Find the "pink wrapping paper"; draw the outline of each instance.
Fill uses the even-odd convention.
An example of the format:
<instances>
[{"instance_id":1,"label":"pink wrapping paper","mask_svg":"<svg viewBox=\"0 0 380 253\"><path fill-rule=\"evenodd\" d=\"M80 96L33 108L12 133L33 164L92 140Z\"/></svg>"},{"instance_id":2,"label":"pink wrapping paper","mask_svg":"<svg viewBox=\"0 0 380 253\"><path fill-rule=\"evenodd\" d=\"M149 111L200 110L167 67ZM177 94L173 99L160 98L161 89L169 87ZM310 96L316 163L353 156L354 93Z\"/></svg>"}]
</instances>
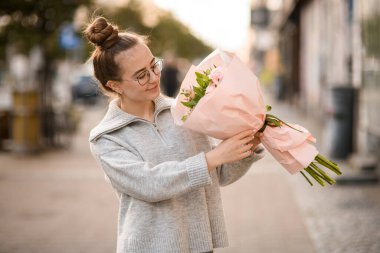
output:
<instances>
[{"instance_id":1,"label":"pink wrapping paper","mask_svg":"<svg viewBox=\"0 0 380 253\"><path fill-rule=\"evenodd\" d=\"M180 126L199 132L218 139L226 139L233 136L242 131L249 129L257 131L263 126L265 119L265 104L259 82L255 75L233 54L219 50L215 50L198 65L190 68L181 85L181 89L189 90L193 85L197 85L195 71L202 72L211 67L217 66L222 66L223 78L216 88L211 92L205 95L198 103L185 122L182 121L182 116L187 115L190 109L180 103L187 100L180 93L176 98L171 110L175 123ZM266 127L261 138L261 142L272 155L289 173L293 174L307 167L314 159L319 151L311 144L316 141L309 132L303 127L296 125L291 126L301 131L297 131L285 125L278 127Z\"/></svg>"}]
</instances>

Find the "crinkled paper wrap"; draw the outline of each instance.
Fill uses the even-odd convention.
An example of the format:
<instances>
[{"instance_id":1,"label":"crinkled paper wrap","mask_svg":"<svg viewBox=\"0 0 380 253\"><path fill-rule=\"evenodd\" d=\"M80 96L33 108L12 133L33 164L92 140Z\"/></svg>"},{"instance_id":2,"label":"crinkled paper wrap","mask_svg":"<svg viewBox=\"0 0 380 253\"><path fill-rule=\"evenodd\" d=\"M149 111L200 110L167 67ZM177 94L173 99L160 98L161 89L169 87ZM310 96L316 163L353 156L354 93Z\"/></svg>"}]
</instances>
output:
<instances>
[{"instance_id":1,"label":"crinkled paper wrap","mask_svg":"<svg viewBox=\"0 0 380 253\"><path fill-rule=\"evenodd\" d=\"M190 109L180 103L186 100L185 96L179 93L171 109L175 124L199 132L218 139L226 139L244 130L251 129L257 131L261 129L265 120L265 104L259 82L257 78L240 59L233 54L222 51L217 49L203 60L198 66L191 66L182 83L180 89L190 90L193 85L197 85L195 71L202 72L211 67L218 66L222 66L223 78L216 88L200 100L185 122L181 120L183 116L188 114ZM316 141L306 129L298 125L291 126L303 132L297 131L285 125L278 127L266 127L261 138L261 142L277 161L289 172L293 174L307 167L314 159L319 152L311 143Z\"/></svg>"}]
</instances>

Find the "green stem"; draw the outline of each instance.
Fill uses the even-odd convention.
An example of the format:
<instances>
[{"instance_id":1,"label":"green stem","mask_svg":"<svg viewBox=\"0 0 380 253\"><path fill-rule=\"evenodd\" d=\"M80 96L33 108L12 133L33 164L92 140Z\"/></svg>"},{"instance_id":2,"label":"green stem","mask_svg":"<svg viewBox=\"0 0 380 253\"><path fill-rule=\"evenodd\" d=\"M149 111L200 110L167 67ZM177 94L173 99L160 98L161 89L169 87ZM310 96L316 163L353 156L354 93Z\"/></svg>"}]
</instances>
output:
<instances>
[{"instance_id":1,"label":"green stem","mask_svg":"<svg viewBox=\"0 0 380 253\"><path fill-rule=\"evenodd\" d=\"M335 180L328 176L325 172L312 162L310 165L315 171L316 172L320 174L326 182L330 184L331 185L335 183Z\"/></svg>"},{"instance_id":2,"label":"green stem","mask_svg":"<svg viewBox=\"0 0 380 253\"><path fill-rule=\"evenodd\" d=\"M303 132L291 126L277 117L271 114L266 114L266 117L270 116L269 117L274 119L287 126L297 131L302 133Z\"/></svg>"},{"instance_id":3,"label":"green stem","mask_svg":"<svg viewBox=\"0 0 380 253\"><path fill-rule=\"evenodd\" d=\"M303 176L309 183L312 187L313 185L312 183L307 176L301 171L300 172Z\"/></svg>"},{"instance_id":4,"label":"green stem","mask_svg":"<svg viewBox=\"0 0 380 253\"><path fill-rule=\"evenodd\" d=\"M322 186L325 186L323 182L318 175L311 167L307 167L306 169L305 167L305 171L307 171L310 175L311 176Z\"/></svg>"},{"instance_id":5,"label":"green stem","mask_svg":"<svg viewBox=\"0 0 380 253\"><path fill-rule=\"evenodd\" d=\"M318 153L317 158L324 161L332 166L341 173L338 165L335 163L326 158L320 154L319 155Z\"/></svg>"},{"instance_id":6,"label":"green stem","mask_svg":"<svg viewBox=\"0 0 380 253\"><path fill-rule=\"evenodd\" d=\"M335 165L328 161L328 159L327 159L322 156L318 154L315 159L317 162L329 169L333 171L335 174L340 175L342 174L338 166Z\"/></svg>"}]
</instances>

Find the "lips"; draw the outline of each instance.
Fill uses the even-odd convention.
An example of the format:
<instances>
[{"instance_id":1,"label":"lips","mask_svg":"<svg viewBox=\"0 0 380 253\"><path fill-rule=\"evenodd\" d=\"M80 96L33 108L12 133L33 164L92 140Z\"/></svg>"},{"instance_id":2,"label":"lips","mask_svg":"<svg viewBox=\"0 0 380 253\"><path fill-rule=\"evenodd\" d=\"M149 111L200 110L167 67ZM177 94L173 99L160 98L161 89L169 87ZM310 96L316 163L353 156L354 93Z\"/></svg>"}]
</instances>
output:
<instances>
[{"instance_id":1,"label":"lips","mask_svg":"<svg viewBox=\"0 0 380 253\"><path fill-rule=\"evenodd\" d=\"M156 89L158 86L158 84L157 84L152 87L146 90L146 91L150 91Z\"/></svg>"}]
</instances>

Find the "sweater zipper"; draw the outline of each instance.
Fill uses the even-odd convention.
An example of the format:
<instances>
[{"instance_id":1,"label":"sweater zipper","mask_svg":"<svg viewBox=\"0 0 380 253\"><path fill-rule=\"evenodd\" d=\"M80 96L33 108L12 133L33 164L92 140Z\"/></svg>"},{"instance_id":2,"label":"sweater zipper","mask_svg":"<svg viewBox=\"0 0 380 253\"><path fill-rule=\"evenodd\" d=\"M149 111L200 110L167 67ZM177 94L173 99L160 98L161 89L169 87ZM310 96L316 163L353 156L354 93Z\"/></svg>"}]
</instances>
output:
<instances>
[{"instance_id":1,"label":"sweater zipper","mask_svg":"<svg viewBox=\"0 0 380 253\"><path fill-rule=\"evenodd\" d=\"M156 133L162 142L165 146L168 146L168 144L162 134L161 131L156 123L156 122L151 123L149 122L153 126Z\"/></svg>"},{"instance_id":2,"label":"sweater zipper","mask_svg":"<svg viewBox=\"0 0 380 253\"><path fill-rule=\"evenodd\" d=\"M132 120L127 123L128 124L134 121L141 121L146 123L154 127L154 131L160 139L163 144L168 147L169 146L167 142L163 136L160 129L159 128L156 122L157 122L157 117L159 113L163 111L166 107L162 108L161 109L161 110L155 112L154 117L154 122L149 121L141 118L136 118Z\"/></svg>"},{"instance_id":3,"label":"sweater zipper","mask_svg":"<svg viewBox=\"0 0 380 253\"><path fill-rule=\"evenodd\" d=\"M165 109L167 108L165 107L163 108L162 108L154 113L153 118L153 122L149 122L148 120L148 123L152 124L155 130L155 131L164 145L168 147L169 146L167 142L163 136L160 129L159 128L156 122L157 122L157 118L159 113L160 113Z\"/></svg>"}]
</instances>

